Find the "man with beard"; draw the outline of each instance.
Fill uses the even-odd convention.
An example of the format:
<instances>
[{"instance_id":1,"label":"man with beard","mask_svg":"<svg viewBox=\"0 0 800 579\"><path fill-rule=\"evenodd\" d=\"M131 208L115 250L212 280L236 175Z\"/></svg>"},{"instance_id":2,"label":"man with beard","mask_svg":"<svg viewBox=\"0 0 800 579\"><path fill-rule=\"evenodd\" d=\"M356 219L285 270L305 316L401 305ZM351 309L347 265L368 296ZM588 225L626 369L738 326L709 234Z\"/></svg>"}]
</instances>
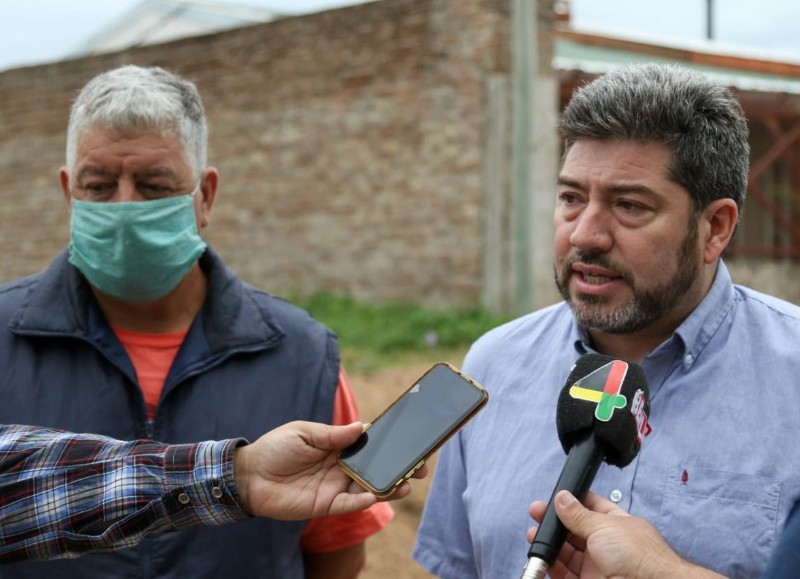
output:
<instances>
[{"instance_id":1,"label":"man with beard","mask_svg":"<svg viewBox=\"0 0 800 579\"><path fill-rule=\"evenodd\" d=\"M762 571L792 504L800 494L800 447L774 443L800 421L800 404L795 403L800 373L800 308L733 283L721 256L732 239L745 197L749 163L748 127L740 106L730 92L697 73L681 67L649 64L619 68L576 91L560 120L565 149L558 181L555 215L555 279L565 302L525 316L489 332L471 347L462 369L490 390L493 402L445 447L439 459L413 555L422 565L442 578L518 579L527 560L528 504L549 497L565 461L554 421L558 396L571 367L582 354L598 353L640 364L646 373L651 395L651 433L637 458L623 470L602 464L592 486L593 491L650 522L680 556L731 577L755 577Z\"/></svg>"}]
</instances>

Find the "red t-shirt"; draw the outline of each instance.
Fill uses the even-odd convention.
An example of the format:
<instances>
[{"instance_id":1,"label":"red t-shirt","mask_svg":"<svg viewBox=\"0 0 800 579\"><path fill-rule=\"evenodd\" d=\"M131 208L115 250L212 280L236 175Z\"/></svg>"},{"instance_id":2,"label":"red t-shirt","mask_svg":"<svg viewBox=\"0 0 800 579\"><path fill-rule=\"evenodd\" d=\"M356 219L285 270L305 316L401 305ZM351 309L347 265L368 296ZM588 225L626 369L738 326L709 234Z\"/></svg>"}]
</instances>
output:
<instances>
[{"instance_id":1,"label":"red t-shirt","mask_svg":"<svg viewBox=\"0 0 800 579\"><path fill-rule=\"evenodd\" d=\"M303 550L310 553L320 553L338 550L360 543L383 528L392 520L394 513L389 503L381 502L364 511L343 515L321 517L310 520L302 536L301 545ZM355 397L344 369L340 368L339 378L334 403L333 424L337 425L350 423L360 419Z\"/></svg>"},{"instance_id":2,"label":"red t-shirt","mask_svg":"<svg viewBox=\"0 0 800 579\"><path fill-rule=\"evenodd\" d=\"M143 393L149 419L153 419L167 374L188 330L164 334L142 333L120 328L113 328L129 356L135 368L139 385ZM364 511L343 515L327 516L310 519L301 538L301 546L304 552L315 553L335 551L358 544L387 525L393 517L394 513L389 503L381 502ZM348 424L360 419L357 403L345 371L341 367L335 397L332 425Z\"/></svg>"}]
</instances>

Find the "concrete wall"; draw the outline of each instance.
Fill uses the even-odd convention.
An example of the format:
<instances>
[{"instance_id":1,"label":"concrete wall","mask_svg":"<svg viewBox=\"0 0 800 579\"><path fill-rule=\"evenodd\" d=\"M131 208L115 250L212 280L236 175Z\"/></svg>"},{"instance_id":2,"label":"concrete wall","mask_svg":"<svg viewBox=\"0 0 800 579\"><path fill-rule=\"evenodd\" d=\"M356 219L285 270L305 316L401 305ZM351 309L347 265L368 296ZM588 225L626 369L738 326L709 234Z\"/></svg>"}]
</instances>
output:
<instances>
[{"instance_id":1,"label":"concrete wall","mask_svg":"<svg viewBox=\"0 0 800 579\"><path fill-rule=\"evenodd\" d=\"M775 260L763 258L737 258L726 260L735 283L739 283L769 294L777 296L800 305L800 266L795 262L788 260Z\"/></svg>"}]
</instances>

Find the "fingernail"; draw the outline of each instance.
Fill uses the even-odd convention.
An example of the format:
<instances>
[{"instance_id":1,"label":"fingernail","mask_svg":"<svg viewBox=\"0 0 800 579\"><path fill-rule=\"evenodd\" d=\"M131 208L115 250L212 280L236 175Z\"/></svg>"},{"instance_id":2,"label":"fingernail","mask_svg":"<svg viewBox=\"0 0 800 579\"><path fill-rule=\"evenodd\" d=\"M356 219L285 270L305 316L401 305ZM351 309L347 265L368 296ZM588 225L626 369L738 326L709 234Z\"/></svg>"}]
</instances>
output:
<instances>
[{"instance_id":1,"label":"fingernail","mask_svg":"<svg viewBox=\"0 0 800 579\"><path fill-rule=\"evenodd\" d=\"M563 508L567 508L576 502L577 500L572 494L567 491L563 490L556 495L556 502L559 506Z\"/></svg>"}]
</instances>

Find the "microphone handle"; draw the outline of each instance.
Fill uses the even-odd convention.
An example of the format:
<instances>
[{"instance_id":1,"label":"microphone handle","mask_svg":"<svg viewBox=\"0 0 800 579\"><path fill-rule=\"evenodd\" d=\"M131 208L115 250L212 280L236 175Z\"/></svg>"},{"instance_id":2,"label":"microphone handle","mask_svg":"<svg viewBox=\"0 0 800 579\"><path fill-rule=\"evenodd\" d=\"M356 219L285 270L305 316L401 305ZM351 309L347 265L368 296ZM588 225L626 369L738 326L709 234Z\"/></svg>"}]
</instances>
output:
<instances>
[{"instance_id":1,"label":"microphone handle","mask_svg":"<svg viewBox=\"0 0 800 579\"><path fill-rule=\"evenodd\" d=\"M554 562L566 539L567 530L558 518L553 504L555 496L560 490L569 490L578 500L582 502L605 456L603 445L597 439L593 429L589 434L574 444L570 450L565 464L549 502L544 516L528 553L528 558L535 557L541 559L549 566Z\"/></svg>"}]
</instances>

